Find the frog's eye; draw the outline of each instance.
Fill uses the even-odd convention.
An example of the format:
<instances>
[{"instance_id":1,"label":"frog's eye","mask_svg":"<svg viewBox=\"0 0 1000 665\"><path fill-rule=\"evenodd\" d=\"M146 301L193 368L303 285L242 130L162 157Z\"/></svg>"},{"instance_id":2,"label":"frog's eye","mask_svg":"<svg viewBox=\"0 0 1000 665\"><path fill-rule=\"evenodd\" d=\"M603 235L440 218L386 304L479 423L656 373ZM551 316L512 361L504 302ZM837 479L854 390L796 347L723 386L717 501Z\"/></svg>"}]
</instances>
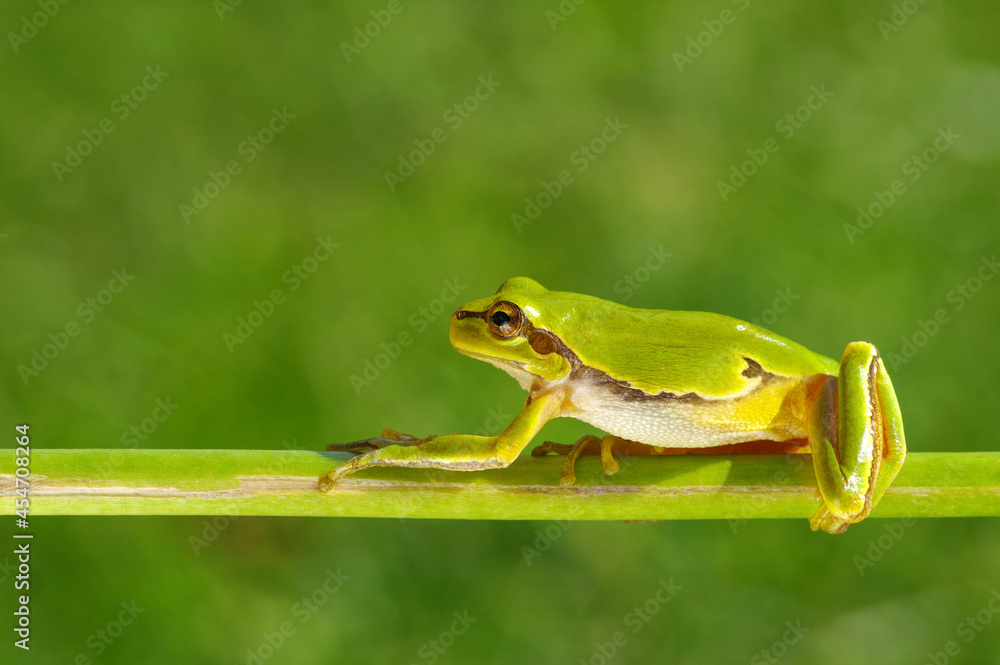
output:
<instances>
[{"instance_id":1,"label":"frog's eye","mask_svg":"<svg viewBox=\"0 0 1000 665\"><path fill-rule=\"evenodd\" d=\"M487 317L490 325L490 329L493 334L502 338L509 338L517 335L521 330L523 323L523 316L521 310L514 304L507 301L498 301L490 310Z\"/></svg>"}]
</instances>

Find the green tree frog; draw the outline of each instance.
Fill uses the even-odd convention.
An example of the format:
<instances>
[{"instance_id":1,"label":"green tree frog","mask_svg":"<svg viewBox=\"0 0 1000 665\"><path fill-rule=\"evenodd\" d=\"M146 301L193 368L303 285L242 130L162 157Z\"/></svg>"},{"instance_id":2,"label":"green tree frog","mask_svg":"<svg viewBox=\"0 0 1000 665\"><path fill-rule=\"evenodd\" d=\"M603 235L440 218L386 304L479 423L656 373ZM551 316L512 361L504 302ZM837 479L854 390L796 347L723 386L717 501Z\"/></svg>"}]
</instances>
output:
<instances>
[{"instance_id":1,"label":"green tree frog","mask_svg":"<svg viewBox=\"0 0 1000 665\"><path fill-rule=\"evenodd\" d=\"M572 446L547 443L532 450L533 454L566 453L561 483L573 483L575 459L582 453L599 453L606 474L619 470L613 453L663 454L681 449L705 449L709 452L810 450L823 504L810 521L812 529L838 533L867 516L890 484L904 461L905 446L901 415L892 384L875 347L866 342L849 343L840 363L752 324L714 313L637 309L585 295L547 290L531 278L517 277L506 281L495 295L466 303L450 319L450 341L458 351L507 371L529 394L522 412L496 437L456 434L416 438L386 429L383 436L327 448L362 453L321 477L318 486L326 492L344 475L374 466L425 467L472 471L510 465L549 419L562 416L575 417L611 434L601 439L588 435Z\"/></svg>"}]
</instances>

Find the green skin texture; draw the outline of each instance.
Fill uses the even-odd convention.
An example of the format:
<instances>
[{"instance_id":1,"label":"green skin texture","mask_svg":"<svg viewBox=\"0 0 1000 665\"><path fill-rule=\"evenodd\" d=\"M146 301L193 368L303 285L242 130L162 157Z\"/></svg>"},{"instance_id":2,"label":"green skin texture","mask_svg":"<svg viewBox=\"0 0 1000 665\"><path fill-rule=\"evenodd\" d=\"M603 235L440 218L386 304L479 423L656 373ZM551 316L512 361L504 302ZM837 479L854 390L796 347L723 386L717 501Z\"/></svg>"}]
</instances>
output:
<instances>
[{"instance_id":1,"label":"green skin texture","mask_svg":"<svg viewBox=\"0 0 1000 665\"><path fill-rule=\"evenodd\" d=\"M346 474L374 466L403 466L466 470L506 467L519 455L546 421L568 410L571 363L565 355L547 348L537 353L528 338L531 329L553 333L582 363L649 395L695 393L712 401L738 400L750 381L743 373L750 358L770 374L796 378L794 386L811 386L804 418L823 505L811 521L812 528L837 533L867 516L894 478L905 456L902 420L891 383L874 346L860 341L849 344L840 363L749 323L714 313L634 309L590 296L548 290L529 278L520 277L507 280L495 295L467 303L451 318L450 339L458 351L509 370L530 392L524 409L501 434L491 437L456 434L416 439L405 435L370 439L329 449L367 451L320 478L320 490L327 490ZM498 302L511 303L520 309L522 333L507 337L488 319ZM606 473L617 470L608 449L604 451Z\"/></svg>"}]
</instances>

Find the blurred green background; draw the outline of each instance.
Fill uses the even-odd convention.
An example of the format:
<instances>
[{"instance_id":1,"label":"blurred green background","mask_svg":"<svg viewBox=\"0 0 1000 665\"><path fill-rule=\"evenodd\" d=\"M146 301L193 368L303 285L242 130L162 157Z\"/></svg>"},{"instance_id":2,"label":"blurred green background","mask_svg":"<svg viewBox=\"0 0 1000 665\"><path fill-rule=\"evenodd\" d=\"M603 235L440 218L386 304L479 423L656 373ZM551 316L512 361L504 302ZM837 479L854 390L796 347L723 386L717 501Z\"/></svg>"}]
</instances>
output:
<instances>
[{"instance_id":1,"label":"blurred green background","mask_svg":"<svg viewBox=\"0 0 1000 665\"><path fill-rule=\"evenodd\" d=\"M525 395L506 374L453 352L446 336L451 304L434 303L450 287L462 302L490 294L509 276L530 275L545 285L653 308L707 310L752 320L834 358L855 338L872 341L888 359L913 451L996 450L1000 421L999 280L975 282L998 251L1000 162L1000 49L997 7L983 2L719 2L556 3L313 3L296 6L189 2L129 5L18 1L0 7L7 44L0 51L0 358L0 408L12 447L14 423L28 422L37 448L318 448L393 428L417 434L489 429L518 411ZM325 663L604 662L619 630L626 638L608 662L897 663L1000 662L1000 619L987 607L1000 588L1000 531L996 520L865 521L838 538L810 532L806 521L576 524L337 519L175 518L36 518L31 661L51 663ZM414 339L368 386L351 380L403 331ZM682 588L635 633L629 613L654 597L661 580ZM303 618L301 602L337 571L350 579ZM567 419L548 425L540 437L570 442L590 429ZM34 374L31 360L68 327L78 332ZM177 407L141 440L128 432L153 416L159 399ZM13 661L11 600L5 600L3 663ZM529 567L522 552L546 532L557 537ZM871 567L858 566L879 536L893 544ZM551 202L541 195L564 170L572 180ZM143 610L130 625L115 628L125 602ZM462 635L449 634L456 612L476 619ZM943 308L948 321L924 337L921 326ZM13 597L9 553L0 571L6 599ZM511 216L533 214L526 199L548 205L527 225ZM318 238L337 245L325 260L315 260ZM241 317L261 324L237 343ZM195 553L190 538L213 538Z\"/></svg>"}]
</instances>

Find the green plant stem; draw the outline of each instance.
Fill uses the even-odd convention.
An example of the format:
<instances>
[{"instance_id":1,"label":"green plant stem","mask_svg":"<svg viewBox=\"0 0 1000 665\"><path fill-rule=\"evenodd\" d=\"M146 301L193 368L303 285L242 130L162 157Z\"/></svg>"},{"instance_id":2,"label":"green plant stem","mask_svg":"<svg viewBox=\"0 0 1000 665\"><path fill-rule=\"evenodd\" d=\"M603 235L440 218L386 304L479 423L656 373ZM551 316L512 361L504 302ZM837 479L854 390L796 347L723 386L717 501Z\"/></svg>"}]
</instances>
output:
<instances>
[{"instance_id":1,"label":"green plant stem","mask_svg":"<svg viewBox=\"0 0 1000 665\"><path fill-rule=\"evenodd\" d=\"M251 515L388 517L401 518L615 520L801 518L811 516L819 505L811 460L808 455L694 455L619 457L623 469L615 476L604 476L598 458L587 456L578 461L576 485L559 486L562 458L521 458L506 469L472 472L377 468L348 477L327 494L317 491L317 478L350 455L304 451L231 450L32 450L30 459L30 515ZM877 517L1000 516L1000 453L911 453L892 487L872 514ZM11 515L15 509L14 450L0 451L0 513Z\"/></svg>"}]
</instances>

